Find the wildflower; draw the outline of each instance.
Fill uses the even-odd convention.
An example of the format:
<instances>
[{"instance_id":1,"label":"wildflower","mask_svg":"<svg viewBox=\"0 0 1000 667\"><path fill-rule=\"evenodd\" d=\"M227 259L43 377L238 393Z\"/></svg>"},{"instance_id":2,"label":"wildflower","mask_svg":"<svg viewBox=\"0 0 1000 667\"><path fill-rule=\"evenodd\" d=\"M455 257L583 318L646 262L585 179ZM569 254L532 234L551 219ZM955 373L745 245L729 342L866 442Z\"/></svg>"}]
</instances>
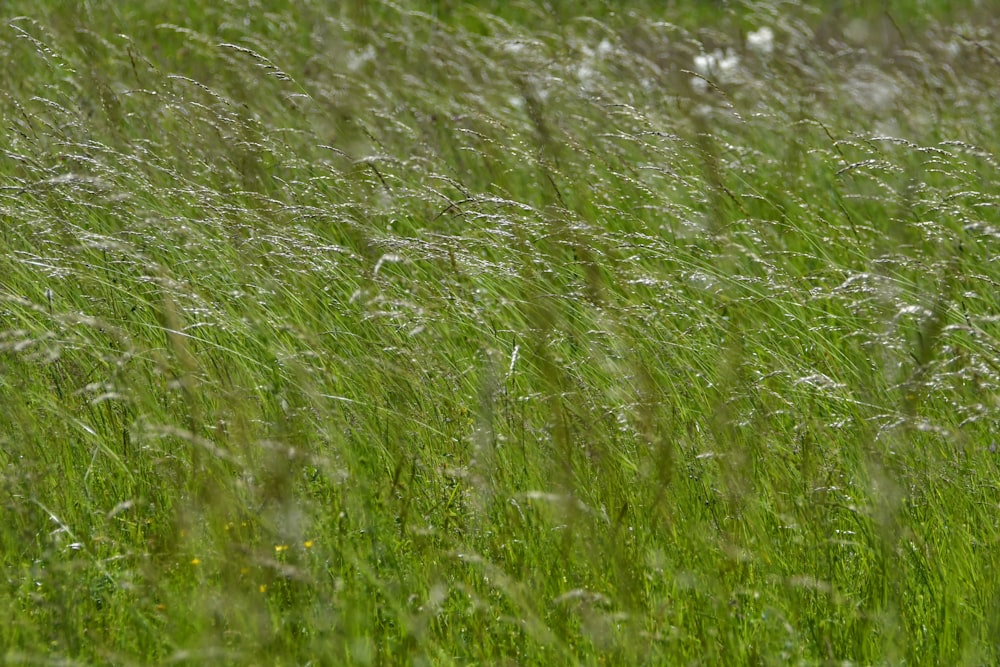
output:
<instances>
[{"instance_id":1,"label":"wildflower","mask_svg":"<svg viewBox=\"0 0 1000 667\"><path fill-rule=\"evenodd\" d=\"M368 44L364 49L349 51L347 58L347 66L350 71L355 72L359 70L370 62L376 60L377 56L377 52L372 44Z\"/></svg>"},{"instance_id":2,"label":"wildflower","mask_svg":"<svg viewBox=\"0 0 1000 667\"><path fill-rule=\"evenodd\" d=\"M898 82L885 72L871 66L860 65L852 70L849 77L843 84L844 97L854 102L857 107L872 112L889 110L901 92Z\"/></svg>"},{"instance_id":3,"label":"wildflower","mask_svg":"<svg viewBox=\"0 0 1000 667\"><path fill-rule=\"evenodd\" d=\"M266 593L267 589L267 585L265 584L261 584L259 587L259 592L263 594L264 593Z\"/></svg>"},{"instance_id":4,"label":"wildflower","mask_svg":"<svg viewBox=\"0 0 1000 667\"><path fill-rule=\"evenodd\" d=\"M721 83L728 83L732 81L739 66L739 57L730 49L724 53L718 49L711 53L700 54L694 58L694 70L704 77L709 77ZM708 83L705 79L698 77L693 77L691 83L696 90L703 91L707 89Z\"/></svg>"},{"instance_id":5,"label":"wildflower","mask_svg":"<svg viewBox=\"0 0 1000 667\"><path fill-rule=\"evenodd\" d=\"M277 553L281 553L288 550L290 546L286 545L275 545L275 552Z\"/></svg>"},{"instance_id":6,"label":"wildflower","mask_svg":"<svg viewBox=\"0 0 1000 667\"><path fill-rule=\"evenodd\" d=\"M201 562L199 558L195 558L190 561L192 566L197 566L201 564Z\"/></svg>"},{"instance_id":7,"label":"wildflower","mask_svg":"<svg viewBox=\"0 0 1000 667\"><path fill-rule=\"evenodd\" d=\"M314 543L312 540L306 540L303 544L303 546L307 549L309 549L313 547Z\"/></svg>"},{"instance_id":8,"label":"wildflower","mask_svg":"<svg viewBox=\"0 0 1000 667\"><path fill-rule=\"evenodd\" d=\"M615 51L614 45L605 37L594 49L584 44L581 48L581 58L576 70L576 76L584 89L588 89L593 85L595 77L598 73L597 66L598 62L608 59Z\"/></svg>"},{"instance_id":9,"label":"wildflower","mask_svg":"<svg viewBox=\"0 0 1000 667\"><path fill-rule=\"evenodd\" d=\"M774 44L774 35L773 30L769 27L765 26L755 31L751 31L746 38L747 48L762 55L769 55L773 52Z\"/></svg>"},{"instance_id":10,"label":"wildflower","mask_svg":"<svg viewBox=\"0 0 1000 667\"><path fill-rule=\"evenodd\" d=\"M705 76L713 76L723 79L735 71L739 65L739 57L730 49L724 53L718 49L709 54L701 54L695 57L694 62L694 70Z\"/></svg>"}]
</instances>

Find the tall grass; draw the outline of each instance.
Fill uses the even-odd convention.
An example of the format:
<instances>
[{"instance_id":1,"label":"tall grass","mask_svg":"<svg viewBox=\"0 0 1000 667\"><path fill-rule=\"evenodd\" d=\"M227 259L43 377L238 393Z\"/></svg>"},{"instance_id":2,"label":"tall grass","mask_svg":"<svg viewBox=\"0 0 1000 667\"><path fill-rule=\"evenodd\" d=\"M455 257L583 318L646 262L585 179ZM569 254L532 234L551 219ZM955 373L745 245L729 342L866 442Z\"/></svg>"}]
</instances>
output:
<instances>
[{"instance_id":1,"label":"tall grass","mask_svg":"<svg viewBox=\"0 0 1000 667\"><path fill-rule=\"evenodd\" d=\"M605 5L325 3L292 0L272 3L7 3L0 41L0 148L0 562L0 656L5 664L994 664L1000 620L998 565L998 196L995 20L975 4L798 7L798 3Z\"/></svg>"}]
</instances>

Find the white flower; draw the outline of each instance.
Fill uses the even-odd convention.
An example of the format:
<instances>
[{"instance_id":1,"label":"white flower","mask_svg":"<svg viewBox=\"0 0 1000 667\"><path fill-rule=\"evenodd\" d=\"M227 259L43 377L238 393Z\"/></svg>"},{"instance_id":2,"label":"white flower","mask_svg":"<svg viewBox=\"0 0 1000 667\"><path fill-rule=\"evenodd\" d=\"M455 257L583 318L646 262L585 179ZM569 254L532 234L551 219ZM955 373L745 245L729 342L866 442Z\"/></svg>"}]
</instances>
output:
<instances>
[{"instance_id":1,"label":"white flower","mask_svg":"<svg viewBox=\"0 0 1000 667\"><path fill-rule=\"evenodd\" d=\"M711 53L701 54L694 57L694 71L721 84L732 82L739 67L739 57L730 49L724 53L718 49ZM703 78L693 77L691 81L692 87L699 91L707 90L708 84Z\"/></svg>"},{"instance_id":2,"label":"white flower","mask_svg":"<svg viewBox=\"0 0 1000 667\"><path fill-rule=\"evenodd\" d=\"M358 50L353 50L347 54L347 67L352 72L357 71L369 62L374 61L377 56L375 48L372 44L368 44L364 49Z\"/></svg>"},{"instance_id":3,"label":"white flower","mask_svg":"<svg viewBox=\"0 0 1000 667\"><path fill-rule=\"evenodd\" d=\"M701 78L697 77L691 77L691 85L696 91L700 92L704 92L708 89L708 85L707 81Z\"/></svg>"},{"instance_id":4,"label":"white flower","mask_svg":"<svg viewBox=\"0 0 1000 667\"><path fill-rule=\"evenodd\" d=\"M848 98L853 101L855 105L870 112L885 112L894 104L902 91L898 82L888 74L876 68L869 66L858 66L851 72L851 76L843 83L843 88Z\"/></svg>"},{"instance_id":5,"label":"white flower","mask_svg":"<svg viewBox=\"0 0 1000 667\"><path fill-rule=\"evenodd\" d=\"M751 50L763 55L769 55L773 52L774 46L774 35L773 30L769 27L765 26L755 31L750 32L746 38L747 47Z\"/></svg>"},{"instance_id":6,"label":"white flower","mask_svg":"<svg viewBox=\"0 0 1000 667\"><path fill-rule=\"evenodd\" d=\"M581 49L582 56L575 72L577 78L585 90L589 90L593 86L595 77L598 73L597 66L599 62L607 60L615 51L614 45L605 37L594 49L586 45L581 45Z\"/></svg>"},{"instance_id":7,"label":"white flower","mask_svg":"<svg viewBox=\"0 0 1000 667\"><path fill-rule=\"evenodd\" d=\"M694 68L698 73L708 77L716 77L721 81L726 79L739 67L739 60L737 55L733 53L731 49L724 53L718 49L710 54L701 54L695 57L694 62Z\"/></svg>"}]
</instances>

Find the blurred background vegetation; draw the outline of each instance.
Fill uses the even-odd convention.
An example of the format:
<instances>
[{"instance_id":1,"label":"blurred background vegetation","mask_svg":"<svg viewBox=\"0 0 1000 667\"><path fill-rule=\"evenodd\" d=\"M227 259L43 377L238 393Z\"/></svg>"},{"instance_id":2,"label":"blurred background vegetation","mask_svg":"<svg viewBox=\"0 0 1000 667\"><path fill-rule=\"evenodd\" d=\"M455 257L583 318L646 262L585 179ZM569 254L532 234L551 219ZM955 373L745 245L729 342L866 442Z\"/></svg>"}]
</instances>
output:
<instances>
[{"instance_id":1,"label":"blurred background vegetation","mask_svg":"<svg viewBox=\"0 0 1000 667\"><path fill-rule=\"evenodd\" d=\"M992 664L998 659L998 362L996 20L985 2L481 3L297 2L5 3L0 32L0 433L0 656L5 664Z\"/></svg>"}]
</instances>

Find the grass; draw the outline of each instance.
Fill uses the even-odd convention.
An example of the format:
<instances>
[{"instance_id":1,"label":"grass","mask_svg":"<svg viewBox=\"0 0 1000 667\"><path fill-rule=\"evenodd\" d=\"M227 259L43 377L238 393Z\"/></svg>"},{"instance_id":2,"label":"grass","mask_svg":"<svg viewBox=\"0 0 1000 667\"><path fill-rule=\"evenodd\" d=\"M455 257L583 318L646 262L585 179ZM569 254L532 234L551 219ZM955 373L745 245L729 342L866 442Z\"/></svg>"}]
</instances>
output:
<instances>
[{"instance_id":1,"label":"grass","mask_svg":"<svg viewBox=\"0 0 1000 667\"><path fill-rule=\"evenodd\" d=\"M996 65L996 21L977 3L799 4L795 3L594 3L341 3L267 3L6 3L2 26L0 172L0 617L0 660L6 664L504 664L989 665L1000 659L998 432L1000 367ZM772 51L750 48L747 34L772 28Z\"/></svg>"}]
</instances>

